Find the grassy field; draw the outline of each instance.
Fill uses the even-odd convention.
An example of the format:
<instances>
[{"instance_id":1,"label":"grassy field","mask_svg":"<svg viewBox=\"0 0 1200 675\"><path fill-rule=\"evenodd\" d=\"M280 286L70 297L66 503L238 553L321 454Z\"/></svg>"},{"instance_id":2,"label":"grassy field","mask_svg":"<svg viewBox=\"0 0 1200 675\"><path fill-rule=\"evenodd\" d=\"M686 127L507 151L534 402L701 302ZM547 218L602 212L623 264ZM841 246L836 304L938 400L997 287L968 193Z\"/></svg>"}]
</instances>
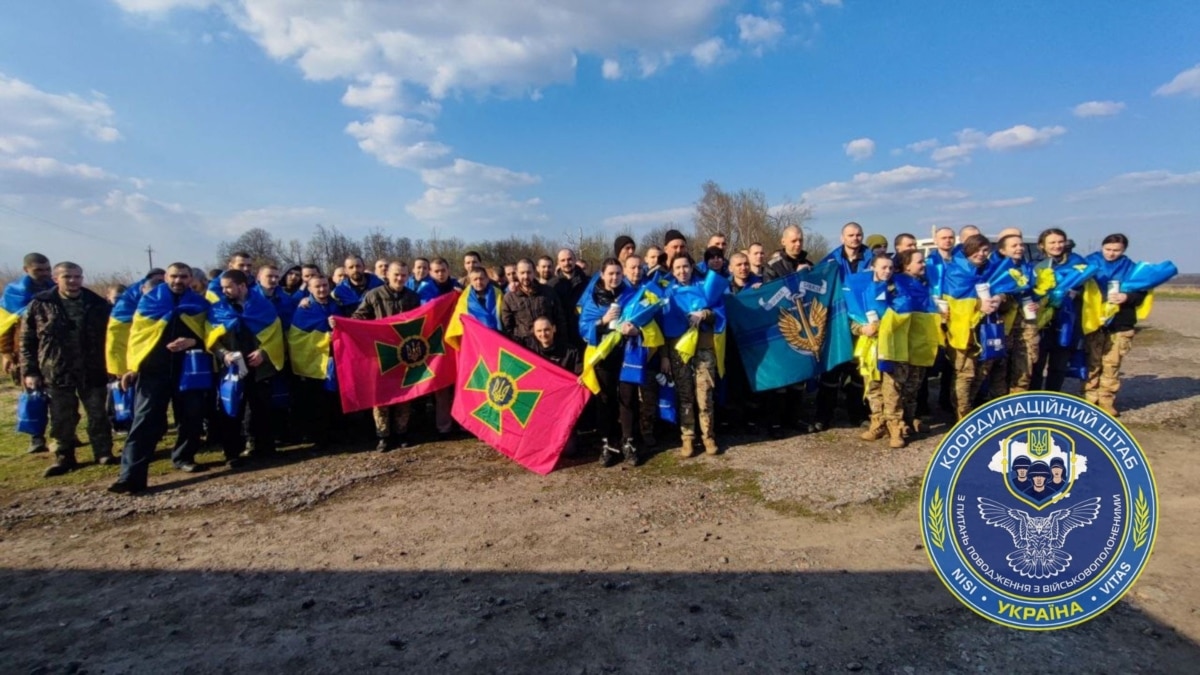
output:
<instances>
[{"instance_id":1,"label":"grassy field","mask_svg":"<svg viewBox=\"0 0 1200 675\"><path fill-rule=\"evenodd\" d=\"M45 479L43 473L53 460L53 453L28 454L29 436L16 431L16 408L19 389L7 382L0 387L0 410L5 411L0 423L0 498L38 487L96 484L99 488L116 479L119 469L115 466L100 466L93 463L90 445L84 445L76 450L76 457L82 468L60 477ZM155 459L167 459L174 442L174 433L168 432L155 455ZM223 455L218 448L208 448L196 458L201 463L221 461ZM169 462L156 461L150 465L150 476L167 474L174 469ZM125 436L119 435L114 438L114 454L119 452ZM82 420L78 432L81 440L87 442L86 423Z\"/></svg>"},{"instance_id":2,"label":"grassy field","mask_svg":"<svg viewBox=\"0 0 1200 675\"><path fill-rule=\"evenodd\" d=\"M1184 285L1164 285L1155 290L1155 296L1163 299L1196 300L1200 300L1200 286Z\"/></svg>"}]
</instances>

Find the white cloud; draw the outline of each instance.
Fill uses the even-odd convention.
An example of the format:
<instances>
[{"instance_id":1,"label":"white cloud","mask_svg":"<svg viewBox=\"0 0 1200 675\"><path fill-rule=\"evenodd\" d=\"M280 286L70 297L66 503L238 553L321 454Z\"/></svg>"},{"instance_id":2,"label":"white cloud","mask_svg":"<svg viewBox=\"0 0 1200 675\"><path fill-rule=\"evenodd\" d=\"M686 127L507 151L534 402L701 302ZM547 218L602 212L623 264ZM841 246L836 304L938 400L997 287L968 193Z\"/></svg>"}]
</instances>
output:
<instances>
[{"instance_id":1,"label":"white cloud","mask_svg":"<svg viewBox=\"0 0 1200 675\"><path fill-rule=\"evenodd\" d=\"M985 144L988 149L998 151L1034 147L1047 144L1054 138L1066 133L1066 128L1061 126L1051 126L1038 129L1023 124L1014 126L1005 130L995 132L987 137Z\"/></svg>"},{"instance_id":2,"label":"white cloud","mask_svg":"<svg viewBox=\"0 0 1200 675\"><path fill-rule=\"evenodd\" d=\"M428 187L420 199L406 206L406 212L424 223L436 225L443 224L462 226L485 225L546 220L540 209L541 201L538 197L520 198L513 195L513 191L539 184L540 176L458 158L449 166L422 170L419 175Z\"/></svg>"},{"instance_id":3,"label":"white cloud","mask_svg":"<svg viewBox=\"0 0 1200 675\"><path fill-rule=\"evenodd\" d=\"M842 7L842 0L820 0L820 4L827 6Z\"/></svg>"},{"instance_id":4,"label":"white cloud","mask_svg":"<svg viewBox=\"0 0 1200 675\"><path fill-rule=\"evenodd\" d=\"M993 209L1008 208L1026 205L1033 203L1035 199L1034 197L1023 197L994 200L980 202L978 201L963 201L945 205L939 208L944 211L975 211Z\"/></svg>"},{"instance_id":5,"label":"white cloud","mask_svg":"<svg viewBox=\"0 0 1200 675\"><path fill-rule=\"evenodd\" d=\"M861 161L870 158L874 154L876 147L875 142L869 138L858 138L844 144L843 147L846 155L856 161Z\"/></svg>"},{"instance_id":6,"label":"white cloud","mask_svg":"<svg viewBox=\"0 0 1200 675\"><path fill-rule=\"evenodd\" d=\"M611 80L615 80L620 79L622 72L620 63L617 60L609 58L604 60L602 64L602 75L604 79Z\"/></svg>"},{"instance_id":7,"label":"white cloud","mask_svg":"<svg viewBox=\"0 0 1200 675\"><path fill-rule=\"evenodd\" d=\"M967 128L955 133L957 143L947 146L936 147L931 154L932 159L942 165L949 166L967 161L972 152L985 143L987 138L985 134L974 129ZM919 142L928 144L928 140Z\"/></svg>"},{"instance_id":8,"label":"white cloud","mask_svg":"<svg viewBox=\"0 0 1200 675\"><path fill-rule=\"evenodd\" d=\"M216 0L114 0L116 4L126 11L151 14L161 14L179 8L201 9L214 4Z\"/></svg>"},{"instance_id":9,"label":"white cloud","mask_svg":"<svg viewBox=\"0 0 1200 675\"><path fill-rule=\"evenodd\" d=\"M844 211L885 204L900 205L923 202L965 198L967 193L953 189L924 187L925 184L941 182L953 177L951 173L943 169L905 165L897 168L875 173L862 172L854 175L850 181L830 182L803 193L802 200L817 209Z\"/></svg>"},{"instance_id":10,"label":"white cloud","mask_svg":"<svg viewBox=\"0 0 1200 675\"><path fill-rule=\"evenodd\" d=\"M747 14L742 14L735 17L739 32L739 40L748 45L758 48L773 45L784 35L785 31L783 24L776 18L768 18Z\"/></svg>"},{"instance_id":11,"label":"white cloud","mask_svg":"<svg viewBox=\"0 0 1200 675\"><path fill-rule=\"evenodd\" d=\"M12 170L26 173L43 178L61 177L65 176L92 180L113 179L113 175L99 168L85 164L66 164L54 158L25 156L9 160L0 160L0 170Z\"/></svg>"},{"instance_id":12,"label":"white cloud","mask_svg":"<svg viewBox=\"0 0 1200 675\"><path fill-rule=\"evenodd\" d=\"M396 109L399 103L398 95L398 84L395 78L385 73L375 73L368 75L361 76L357 79L362 85L350 84L341 100L344 105L351 107L357 107L375 111L388 112Z\"/></svg>"},{"instance_id":13,"label":"white cloud","mask_svg":"<svg viewBox=\"0 0 1200 675\"><path fill-rule=\"evenodd\" d=\"M1154 91L1154 95L1159 96L1182 95L1194 98L1200 97L1200 63L1178 74L1169 82L1160 86Z\"/></svg>"},{"instance_id":14,"label":"white cloud","mask_svg":"<svg viewBox=\"0 0 1200 675\"><path fill-rule=\"evenodd\" d=\"M931 138L909 144L905 146L908 150L916 153L920 153L932 150L940 146L940 142L935 138Z\"/></svg>"},{"instance_id":15,"label":"white cloud","mask_svg":"<svg viewBox=\"0 0 1200 675\"><path fill-rule=\"evenodd\" d=\"M390 114L378 114L372 116L368 122L350 122L344 131L358 140L359 147L365 152L374 156L380 161L391 166L412 169L419 168L449 153L451 149L440 142L424 140L435 131L435 126L427 122Z\"/></svg>"},{"instance_id":16,"label":"white cloud","mask_svg":"<svg viewBox=\"0 0 1200 675\"><path fill-rule=\"evenodd\" d=\"M14 154L37 148L39 144L36 140L28 136L22 135L14 135L10 136L0 136L0 153L7 154Z\"/></svg>"},{"instance_id":17,"label":"white cloud","mask_svg":"<svg viewBox=\"0 0 1200 675\"><path fill-rule=\"evenodd\" d=\"M299 233L311 230L323 218L329 215L328 211L320 207L310 206L300 207L268 206L262 208L242 210L233 214L223 223L222 228L229 236L236 237L250 229L260 228L279 236L297 237Z\"/></svg>"},{"instance_id":18,"label":"white cloud","mask_svg":"<svg viewBox=\"0 0 1200 675\"><path fill-rule=\"evenodd\" d=\"M92 92L89 99L73 93L65 94L49 93L20 80L0 73L0 110L5 111L0 117L0 137L22 136L42 142L61 139L70 132L82 133L91 138L103 142L114 142L122 137L114 125L115 114L100 93Z\"/></svg>"},{"instance_id":19,"label":"white cloud","mask_svg":"<svg viewBox=\"0 0 1200 675\"><path fill-rule=\"evenodd\" d=\"M1165 170L1156 170L1141 172L1132 172L1119 175L1094 188L1067 196L1067 201L1071 202L1113 195L1136 193L1151 189L1200 186L1200 171L1180 174Z\"/></svg>"},{"instance_id":20,"label":"white cloud","mask_svg":"<svg viewBox=\"0 0 1200 675\"><path fill-rule=\"evenodd\" d=\"M723 39L719 37L714 37L697 44L691 51L691 55L696 64L702 68L710 67L729 53L725 46Z\"/></svg>"},{"instance_id":21,"label":"white cloud","mask_svg":"<svg viewBox=\"0 0 1200 675\"><path fill-rule=\"evenodd\" d=\"M1089 101L1073 107L1073 114L1077 117L1084 118L1095 117L1112 116L1116 115L1125 108L1125 103L1113 101Z\"/></svg>"},{"instance_id":22,"label":"white cloud","mask_svg":"<svg viewBox=\"0 0 1200 675\"><path fill-rule=\"evenodd\" d=\"M695 206L686 206L647 212L637 212L608 217L602 220L601 224L606 228L619 229L627 227L634 228L642 226L656 226L671 222L683 222L691 219L695 212Z\"/></svg>"}]
</instances>

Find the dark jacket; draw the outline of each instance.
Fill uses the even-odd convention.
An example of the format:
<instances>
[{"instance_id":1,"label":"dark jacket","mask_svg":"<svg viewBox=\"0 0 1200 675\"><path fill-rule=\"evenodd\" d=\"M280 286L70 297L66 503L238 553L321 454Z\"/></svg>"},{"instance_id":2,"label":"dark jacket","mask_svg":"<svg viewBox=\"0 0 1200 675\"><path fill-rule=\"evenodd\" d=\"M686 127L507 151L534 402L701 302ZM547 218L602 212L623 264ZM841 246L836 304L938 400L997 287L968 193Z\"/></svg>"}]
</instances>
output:
<instances>
[{"instance_id":1,"label":"dark jacket","mask_svg":"<svg viewBox=\"0 0 1200 675\"><path fill-rule=\"evenodd\" d=\"M239 352L245 356L258 349L261 345L259 339L244 322L240 322L237 330L224 333L217 341L212 351L220 367L225 368L225 357L228 352ZM279 373L273 362L265 354L262 363L256 367L252 367L247 363L250 378L256 381L263 381ZM241 304L229 303L236 311L241 312Z\"/></svg>"},{"instance_id":2,"label":"dark jacket","mask_svg":"<svg viewBox=\"0 0 1200 675\"><path fill-rule=\"evenodd\" d=\"M581 342L578 327L578 313L577 309L582 295L588 285L589 277L577 268L573 268L571 275L567 276L556 270L552 286L554 293L557 297L563 314L567 332L564 336L572 344L577 344Z\"/></svg>"},{"instance_id":3,"label":"dark jacket","mask_svg":"<svg viewBox=\"0 0 1200 675\"><path fill-rule=\"evenodd\" d=\"M763 279L764 283L788 276L796 271L799 266L813 264L807 257L807 251L802 250L797 258L792 258L781 249L774 252L763 268Z\"/></svg>"},{"instance_id":4,"label":"dark jacket","mask_svg":"<svg viewBox=\"0 0 1200 675\"><path fill-rule=\"evenodd\" d=\"M501 320L503 332L519 342L531 336L533 323L539 317L545 316L555 324L558 335L564 338L569 335L564 313L555 294L545 285L535 284L530 294L518 287L504 294ZM577 325L574 332L578 333Z\"/></svg>"},{"instance_id":5,"label":"dark jacket","mask_svg":"<svg viewBox=\"0 0 1200 675\"><path fill-rule=\"evenodd\" d=\"M1127 292L1127 299L1123 304L1119 305L1117 313L1103 329L1108 332L1120 332L1134 329L1137 324L1136 310L1146 299L1148 292Z\"/></svg>"},{"instance_id":6,"label":"dark jacket","mask_svg":"<svg viewBox=\"0 0 1200 675\"><path fill-rule=\"evenodd\" d=\"M110 308L106 300L88 289L82 289L80 300L83 312L82 333L77 333L75 325L67 315L64 301L55 288L34 296L21 323L20 344L20 358L24 375L40 376L48 387L98 387L107 384L105 353L106 332Z\"/></svg>"},{"instance_id":7,"label":"dark jacket","mask_svg":"<svg viewBox=\"0 0 1200 675\"><path fill-rule=\"evenodd\" d=\"M525 339L524 344L532 352L569 372L578 375L582 373L582 366L579 350L572 346L567 345L561 337L557 337L551 347L543 348L534 336L530 336Z\"/></svg>"},{"instance_id":8,"label":"dark jacket","mask_svg":"<svg viewBox=\"0 0 1200 675\"><path fill-rule=\"evenodd\" d=\"M399 291L393 291L386 285L368 291L363 297L362 302L354 312L351 318L368 320L382 318L402 313L418 308L422 304L417 293L407 288L403 288Z\"/></svg>"}]
</instances>

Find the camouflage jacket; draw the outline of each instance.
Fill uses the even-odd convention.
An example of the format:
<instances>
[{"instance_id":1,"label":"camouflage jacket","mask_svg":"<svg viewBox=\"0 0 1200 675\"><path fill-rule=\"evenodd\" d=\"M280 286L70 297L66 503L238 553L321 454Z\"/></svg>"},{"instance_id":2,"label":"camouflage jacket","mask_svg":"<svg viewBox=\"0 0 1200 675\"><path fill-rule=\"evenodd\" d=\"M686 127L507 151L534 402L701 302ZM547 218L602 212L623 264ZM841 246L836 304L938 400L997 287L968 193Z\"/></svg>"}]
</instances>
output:
<instances>
[{"instance_id":1,"label":"camouflage jacket","mask_svg":"<svg viewBox=\"0 0 1200 675\"><path fill-rule=\"evenodd\" d=\"M111 307L102 297L87 289L80 291L84 318L81 333L77 331L56 288L37 294L29 306L20 327L20 357L23 376L40 376L48 387L89 387L104 386L107 382L105 351L106 330Z\"/></svg>"}]
</instances>

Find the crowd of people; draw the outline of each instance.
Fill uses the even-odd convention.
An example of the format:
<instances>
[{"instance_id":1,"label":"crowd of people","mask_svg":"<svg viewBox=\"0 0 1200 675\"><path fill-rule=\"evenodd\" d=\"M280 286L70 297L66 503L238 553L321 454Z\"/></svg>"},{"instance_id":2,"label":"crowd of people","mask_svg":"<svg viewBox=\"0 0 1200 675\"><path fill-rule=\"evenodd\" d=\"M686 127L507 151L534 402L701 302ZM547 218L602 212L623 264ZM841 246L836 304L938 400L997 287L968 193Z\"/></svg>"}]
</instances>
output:
<instances>
[{"instance_id":1,"label":"crowd of people","mask_svg":"<svg viewBox=\"0 0 1200 675\"><path fill-rule=\"evenodd\" d=\"M823 432L843 420L864 430L861 438L899 448L928 428L931 380L939 382L939 406L958 419L988 399L1028 390L1062 391L1079 353L1084 360L1081 395L1115 415L1121 359L1128 353L1147 293L1120 291L1128 239L1112 234L1088 260L1073 252L1065 231L1047 228L1030 248L1019 230L1007 228L990 241L973 226L937 229L933 247L923 250L912 234L866 236L858 223L846 223L837 247L820 261L809 259L801 227L787 227L771 255L760 242L732 252L723 234L711 236L696 261L682 232L669 230L662 243L639 252L632 238L622 235L591 276L569 248L548 256L488 266L474 251L464 255L458 271L444 258L366 261L354 255L328 274L312 263L282 269L238 251L229 257L226 269L207 272L179 262L153 270L132 286L107 289L106 298L84 287L82 266L31 253L23 261L25 276L6 287L0 347L4 370L24 389L45 391L50 398L48 432L31 438L30 452L54 452L47 478L75 469L81 404L95 462L121 465L113 493L141 493L155 448L168 430L168 407L178 427L171 460L180 472L202 471L195 458L204 442L219 444L231 468L272 456L283 442L308 442L318 450L361 429L373 434L379 452L407 446L420 423L441 439L459 433L450 413L453 387L421 400L375 408L370 416L341 412L327 336L340 318L381 319L402 314L449 293L460 294L458 308L558 366L581 376L597 393L578 426L592 432L603 465L640 464L661 437L679 435L681 456L721 452L720 436ZM855 360L826 369L813 381L769 391L753 392L724 309L726 298L825 263L836 265L850 306L867 308L846 318L857 345ZM926 305L936 318L937 345L885 364L875 356L886 313ZM1061 272L1090 262L1101 271L1092 275L1113 310L1099 328L1085 332L1079 306L1085 291ZM222 409L213 387L212 363L240 371L245 393L232 409ZM113 453L113 398L133 392L120 457ZM1020 284L1012 293L989 293L986 282L1001 265ZM661 420L659 398L668 385L675 391L674 424ZM654 313L637 311L644 289L663 302ZM1058 274L1057 296L1035 282ZM724 280L720 296L708 292L717 276Z\"/></svg>"}]
</instances>

